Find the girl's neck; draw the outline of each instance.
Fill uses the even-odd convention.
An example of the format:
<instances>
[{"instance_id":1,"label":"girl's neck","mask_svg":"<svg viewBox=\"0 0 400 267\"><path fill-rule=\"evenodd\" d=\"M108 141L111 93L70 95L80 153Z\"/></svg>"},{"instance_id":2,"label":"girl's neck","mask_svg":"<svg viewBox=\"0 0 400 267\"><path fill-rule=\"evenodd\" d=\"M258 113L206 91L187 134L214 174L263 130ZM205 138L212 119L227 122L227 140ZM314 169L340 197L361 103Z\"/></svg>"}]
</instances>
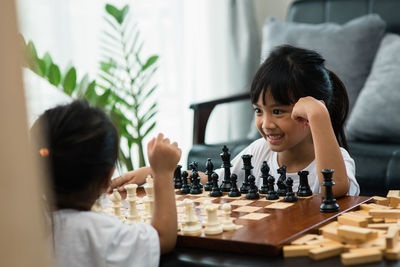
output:
<instances>
[{"instance_id":1,"label":"girl's neck","mask_svg":"<svg viewBox=\"0 0 400 267\"><path fill-rule=\"evenodd\" d=\"M278 152L277 160L279 166L286 165L287 169L286 169L288 173L296 173L302 170L308 166L315 158L314 148L313 144L309 145L301 145L303 146L280 152Z\"/></svg>"}]
</instances>

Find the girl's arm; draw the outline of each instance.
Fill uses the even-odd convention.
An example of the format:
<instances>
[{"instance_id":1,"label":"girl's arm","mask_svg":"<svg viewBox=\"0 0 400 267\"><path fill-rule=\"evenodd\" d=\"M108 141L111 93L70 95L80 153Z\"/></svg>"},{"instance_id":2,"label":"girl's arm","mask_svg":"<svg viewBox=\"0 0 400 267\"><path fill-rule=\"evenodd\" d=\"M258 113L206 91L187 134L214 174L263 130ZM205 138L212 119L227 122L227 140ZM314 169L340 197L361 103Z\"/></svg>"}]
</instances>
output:
<instances>
[{"instance_id":1,"label":"girl's arm","mask_svg":"<svg viewBox=\"0 0 400 267\"><path fill-rule=\"evenodd\" d=\"M148 156L153 175L154 187L154 210L152 218L152 225L157 231L159 236L161 253L165 253L170 251L175 247L177 234L177 216L175 194L173 183L173 175L177 165L181 156L181 151L176 143L171 144L168 138L164 138L162 134L158 134L157 138L153 138L148 145Z\"/></svg>"},{"instance_id":2,"label":"girl's arm","mask_svg":"<svg viewBox=\"0 0 400 267\"><path fill-rule=\"evenodd\" d=\"M323 177L321 171L323 169L334 169L333 177L336 184L332 189L335 197L345 196L349 190L349 182L343 157L333 130L329 113L323 102L319 101L312 97L305 97L300 99L295 105L292 112L292 118L296 120L306 121L310 128L313 140L317 171L320 184L323 182Z\"/></svg>"},{"instance_id":3,"label":"girl's arm","mask_svg":"<svg viewBox=\"0 0 400 267\"><path fill-rule=\"evenodd\" d=\"M146 166L123 174L119 177L111 180L111 184L110 185L107 189L106 193L111 194L114 188L118 188L118 190L123 198L127 197L126 196L126 191L124 187L125 185L129 184L133 184L141 185L145 183L146 181L146 177L149 175L154 176L150 167Z\"/></svg>"}]
</instances>

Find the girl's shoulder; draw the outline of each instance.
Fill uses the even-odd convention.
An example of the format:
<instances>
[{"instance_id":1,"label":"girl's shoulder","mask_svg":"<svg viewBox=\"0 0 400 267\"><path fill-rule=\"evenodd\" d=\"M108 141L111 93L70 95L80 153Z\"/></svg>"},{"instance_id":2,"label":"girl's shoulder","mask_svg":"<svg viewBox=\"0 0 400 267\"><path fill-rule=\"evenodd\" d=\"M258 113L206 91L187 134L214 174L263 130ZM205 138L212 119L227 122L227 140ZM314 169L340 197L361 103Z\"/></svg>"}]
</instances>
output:
<instances>
[{"instance_id":1,"label":"girl's shoulder","mask_svg":"<svg viewBox=\"0 0 400 267\"><path fill-rule=\"evenodd\" d=\"M269 147L265 139L263 138L259 138L251 143L245 150L246 152L246 154L250 154L253 155L253 158L257 157L266 158L272 157L273 153L273 152Z\"/></svg>"}]
</instances>

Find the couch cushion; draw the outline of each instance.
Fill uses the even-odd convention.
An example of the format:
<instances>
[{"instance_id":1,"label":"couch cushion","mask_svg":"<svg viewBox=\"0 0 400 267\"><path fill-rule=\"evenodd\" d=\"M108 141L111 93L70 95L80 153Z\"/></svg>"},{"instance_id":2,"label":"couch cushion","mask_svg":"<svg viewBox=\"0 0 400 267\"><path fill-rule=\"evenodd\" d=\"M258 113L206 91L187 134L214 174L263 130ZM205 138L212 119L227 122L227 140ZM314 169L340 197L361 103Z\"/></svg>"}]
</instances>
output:
<instances>
[{"instance_id":1,"label":"couch cushion","mask_svg":"<svg viewBox=\"0 0 400 267\"><path fill-rule=\"evenodd\" d=\"M284 22L274 18L268 18L263 28L263 35L262 56L264 60L276 45L287 44L314 50L320 53L326 60L326 67L332 70L339 76L346 86L349 94L350 104L351 109L369 73L376 52L385 30L385 22L378 15L370 14L352 20L342 25L334 23L312 24Z\"/></svg>"},{"instance_id":2,"label":"couch cushion","mask_svg":"<svg viewBox=\"0 0 400 267\"><path fill-rule=\"evenodd\" d=\"M357 100L352 113L349 118L346 129L349 139L368 141L393 142L400 143L400 48L400 36L393 34L387 34L382 41L374 61L371 72Z\"/></svg>"}]
</instances>

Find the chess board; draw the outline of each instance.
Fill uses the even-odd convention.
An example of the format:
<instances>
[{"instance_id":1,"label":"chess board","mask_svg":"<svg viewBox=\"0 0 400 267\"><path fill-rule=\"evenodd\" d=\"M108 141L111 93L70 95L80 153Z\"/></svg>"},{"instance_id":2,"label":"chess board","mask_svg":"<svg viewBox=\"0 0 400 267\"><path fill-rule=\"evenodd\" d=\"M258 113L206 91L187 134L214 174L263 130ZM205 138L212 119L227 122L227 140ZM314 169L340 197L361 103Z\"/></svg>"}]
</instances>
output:
<instances>
[{"instance_id":1,"label":"chess board","mask_svg":"<svg viewBox=\"0 0 400 267\"><path fill-rule=\"evenodd\" d=\"M229 203L232 207L231 217L235 218L234 222L238 225L238 229L233 231L227 232L217 235L205 235L204 232L199 236L186 236L178 231L177 247L183 247L252 254L259 254L265 256L277 256L281 251L283 246L303 234L311 231L331 221L344 212L355 209L360 205L371 200L371 197L351 196L343 197L337 200L341 211L333 213L321 213L319 209L322 201L321 195L316 195L306 198L301 198L296 202L292 203L284 202L282 198L274 201L267 201L263 195L257 200L248 200L244 196L236 198L231 198L226 195L216 198L208 197L208 192L198 195L181 195L176 191L177 208L178 212L178 222L182 220L184 214L182 201L186 198L193 200L196 214L204 224L206 219L206 215L204 211L203 204L208 198L215 204L219 204L219 210L224 203ZM222 216L222 209L217 215Z\"/></svg>"}]
</instances>

